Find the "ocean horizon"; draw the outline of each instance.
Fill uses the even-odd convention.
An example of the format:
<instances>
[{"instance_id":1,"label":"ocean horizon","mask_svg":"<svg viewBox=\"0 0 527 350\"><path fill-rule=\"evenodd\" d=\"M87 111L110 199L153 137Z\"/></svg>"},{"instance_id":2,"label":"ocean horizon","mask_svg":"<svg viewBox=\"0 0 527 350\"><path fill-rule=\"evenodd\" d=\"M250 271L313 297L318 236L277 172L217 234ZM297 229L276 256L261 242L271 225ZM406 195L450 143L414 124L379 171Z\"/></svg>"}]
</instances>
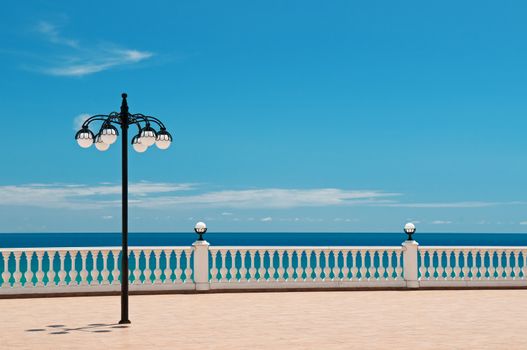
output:
<instances>
[{"instance_id":1,"label":"ocean horizon","mask_svg":"<svg viewBox=\"0 0 527 350\"><path fill-rule=\"evenodd\" d=\"M218 246L392 246L400 245L406 238L405 233L373 232L364 233L324 232L218 232L214 233L207 233L204 237L211 245ZM79 232L77 233L0 233L0 248L73 247L88 247L121 246L121 234L117 232L99 233ZM413 236L420 245L471 246L527 246L527 233L420 233ZM197 238L196 233L132 232L129 236L129 246L190 246Z\"/></svg>"}]
</instances>

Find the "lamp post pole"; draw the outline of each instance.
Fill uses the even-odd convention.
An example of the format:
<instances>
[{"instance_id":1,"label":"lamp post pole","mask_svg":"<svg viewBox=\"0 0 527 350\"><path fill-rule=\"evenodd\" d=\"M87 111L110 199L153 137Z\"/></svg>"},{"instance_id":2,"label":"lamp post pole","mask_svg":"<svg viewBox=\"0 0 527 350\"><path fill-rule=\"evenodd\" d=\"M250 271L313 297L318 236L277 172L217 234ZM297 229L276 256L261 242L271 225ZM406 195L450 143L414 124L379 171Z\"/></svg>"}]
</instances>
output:
<instances>
[{"instance_id":1,"label":"lamp post pole","mask_svg":"<svg viewBox=\"0 0 527 350\"><path fill-rule=\"evenodd\" d=\"M81 129L76 133L75 138L78 144L83 148L89 148L93 143L99 151L104 151L108 150L111 144L115 143L119 134L118 129L113 125L120 125L122 134L122 240L121 263L121 315L120 324L129 324L129 282L128 241L128 132L129 126L134 125L138 128L138 133L131 140L134 150L140 153L144 152L151 146L155 144L159 149L165 150L171 145L172 137L160 120L154 117L141 114L130 114L127 102L127 94L123 92L120 112L113 112L109 114L94 115L87 119L83 124ZM95 134L89 129L89 125L93 122L103 122L97 134ZM152 126L152 124L159 126L159 131L156 131Z\"/></svg>"},{"instance_id":2,"label":"lamp post pole","mask_svg":"<svg viewBox=\"0 0 527 350\"><path fill-rule=\"evenodd\" d=\"M129 324L129 278L128 273L129 269L128 254L128 116L127 93L122 93L121 118L122 144L122 245L121 268L121 317L120 324Z\"/></svg>"}]
</instances>

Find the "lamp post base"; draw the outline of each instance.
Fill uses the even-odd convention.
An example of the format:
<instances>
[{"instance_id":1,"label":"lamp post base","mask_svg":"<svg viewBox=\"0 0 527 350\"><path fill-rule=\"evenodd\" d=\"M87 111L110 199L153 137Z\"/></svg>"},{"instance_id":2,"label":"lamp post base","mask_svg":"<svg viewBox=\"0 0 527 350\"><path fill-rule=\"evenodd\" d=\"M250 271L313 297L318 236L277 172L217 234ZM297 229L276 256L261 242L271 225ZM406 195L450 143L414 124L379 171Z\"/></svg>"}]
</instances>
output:
<instances>
[{"instance_id":1,"label":"lamp post base","mask_svg":"<svg viewBox=\"0 0 527 350\"><path fill-rule=\"evenodd\" d=\"M119 324L131 324L131 321L129 320L121 320L120 319Z\"/></svg>"}]
</instances>

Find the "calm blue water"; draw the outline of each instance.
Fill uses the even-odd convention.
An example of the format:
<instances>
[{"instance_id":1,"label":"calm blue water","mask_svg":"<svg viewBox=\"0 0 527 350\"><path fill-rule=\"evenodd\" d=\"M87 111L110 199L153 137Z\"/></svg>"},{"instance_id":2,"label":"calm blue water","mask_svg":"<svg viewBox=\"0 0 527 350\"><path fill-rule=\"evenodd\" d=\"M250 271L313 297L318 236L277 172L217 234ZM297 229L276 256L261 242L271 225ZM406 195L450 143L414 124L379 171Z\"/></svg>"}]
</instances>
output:
<instances>
[{"instance_id":1,"label":"calm blue water","mask_svg":"<svg viewBox=\"0 0 527 350\"><path fill-rule=\"evenodd\" d=\"M405 233L207 233L204 238L213 245L237 245L246 246L250 245L285 246L369 246L400 245L406 238ZM0 248L31 247L86 247L109 246L121 246L121 233L18 233L14 234L0 233ZM421 245L482 246L527 246L527 234L493 234L465 233L461 234L447 233L422 233L413 236ZM196 237L195 233L129 233L129 242L130 246L189 246L195 241Z\"/></svg>"}]
</instances>

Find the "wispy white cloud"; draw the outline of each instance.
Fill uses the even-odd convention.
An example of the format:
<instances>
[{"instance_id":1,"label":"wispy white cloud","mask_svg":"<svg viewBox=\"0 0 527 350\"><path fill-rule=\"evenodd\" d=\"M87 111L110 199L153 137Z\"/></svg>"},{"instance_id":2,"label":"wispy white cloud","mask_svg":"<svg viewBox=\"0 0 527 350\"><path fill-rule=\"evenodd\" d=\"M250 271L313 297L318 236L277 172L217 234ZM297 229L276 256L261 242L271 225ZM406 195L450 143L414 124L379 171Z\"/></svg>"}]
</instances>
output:
<instances>
[{"instance_id":1,"label":"wispy white cloud","mask_svg":"<svg viewBox=\"0 0 527 350\"><path fill-rule=\"evenodd\" d=\"M9 206L31 206L51 208L61 208L84 209L118 206L118 200L113 198L121 194L121 186L112 184L103 184L91 186L74 184L29 184L23 185L0 186L0 205ZM134 198L140 198L149 195L158 195L164 193L182 191L187 191L193 189L193 184L181 184L159 183L140 182L129 184L129 194Z\"/></svg>"},{"instance_id":2,"label":"wispy white cloud","mask_svg":"<svg viewBox=\"0 0 527 350\"><path fill-rule=\"evenodd\" d=\"M518 223L521 225L527 225L527 221L522 221Z\"/></svg>"},{"instance_id":3,"label":"wispy white cloud","mask_svg":"<svg viewBox=\"0 0 527 350\"><path fill-rule=\"evenodd\" d=\"M195 184L181 184L140 182L129 185L130 206L155 209L162 208L187 207L238 208L244 209L259 208L327 207L325 206L354 205L384 201L399 194L376 191L353 191L338 189L269 189L216 191L200 193L183 194L179 192L192 190L194 192L198 189ZM0 186L0 205L78 208L100 208L120 205L121 186L113 184L101 184L92 186L73 184L29 184L25 185ZM228 216L233 213L225 211L221 216Z\"/></svg>"},{"instance_id":4,"label":"wispy white cloud","mask_svg":"<svg viewBox=\"0 0 527 350\"><path fill-rule=\"evenodd\" d=\"M230 208L282 208L305 207L319 207L345 205L369 204L379 202L385 202L390 198L401 194L395 193L389 193L378 191L353 191L338 189L308 189L304 190L296 189L284 189L271 188L267 189L241 190L230 190L211 192L186 196L166 196L154 198L145 198L134 203L135 206L146 208L150 208L187 205Z\"/></svg>"},{"instance_id":5,"label":"wispy white cloud","mask_svg":"<svg viewBox=\"0 0 527 350\"><path fill-rule=\"evenodd\" d=\"M246 210L261 209L320 208L324 207L367 206L414 208L477 208L502 205L524 205L526 202L463 202L441 203L400 203L401 194L374 190L349 190L334 188L296 189L272 188L209 191L194 184L139 182L129 185L129 202L132 207L149 209L196 208L219 208L220 217L233 217L232 209ZM120 206L121 185L117 184L102 183L95 185L73 184L33 184L0 186L0 206L31 206L53 208L96 209ZM430 222L436 225L453 223L447 220L437 220ZM340 217L334 221L351 222L351 219ZM408 219L416 224L420 221Z\"/></svg>"},{"instance_id":6,"label":"wispy white cloud","mask_svg":"<svg viewBox=\"0 0 527 350\"><path fill-rule=\"evenodd\" d=\"M506 205L523 204L522 202L494 202L474 201L472 202L468 201L466 202L445 202L441 203L437 202L423 203L397 203L375 204L375 205L391 207L416 208L475 208L490 207L502 205Z\"/></svg>"},{"instance_id":7,"label":"wispy white cloud","mask_svg":"<svg viewBox=\"0 0 527 350\"><path fill-rule=\"evenodd\" d=\"M120 47L117 45L105 42L104 44L80 44L79 40L68 38L62 35L61 31L59 26L48 21L39 21L36 26L36 30L47 42L63 47L54 54L44 54L40 55L42 60L46 62L45 66L40 65L34 70L50 75L79 77L96 73L121 66L128 66L142 62L154 56L154 53L147 51Z\"/></svg>"},{"instance_id":8,"label":"wispy white cloud","mask_svg":"<svg viewBox=\"0 0 527 350\"><path fill-rule=\"evenodd\" d=\"M271 217L265 217L261 219L260 220L260 221L265 222L269 222L273 221L273 218Z\"/></svg>"},{"instance_id":9,"label":"wispy white cloud","mask_svg":"<svg viewBox=\"0 0 527 350\"><path fill-rule=\"evenodd\" d=\"M447 220L435 220L431 222L431 224L436 225L446 225L451 224L454 222Z\"/></svg>"},{"instance_id":10,"label":"wispy white cloud","mask_svg":"<svg viewBox=\"0 0 527 350\"><path fill-rule=\"evenodd\" d=\"M104 71L111 68L140 62L154 56L151 52L132 50L110 49L104 48L106 49L100 49L96 52L92 53L88 56L77 56L68 60L64 60L59 64L55 66L43 69L42 72L52 75L61 76L83 76Z\"/></svg>"},{"instance_id":11,"label":"wispy white cloud","mask_svg":"<svg viewBox=\"0 0 527 350\"><path fill-rule=\"evenodd\" d=\"M36 26L36 31L43 35L48 41L55 44L59 44L68 46L72 48L79 48L79 41L74 39L64 38L60 33L59 27L57 25L47 21L39 21Z\"/></svg>"}]
</instances>

